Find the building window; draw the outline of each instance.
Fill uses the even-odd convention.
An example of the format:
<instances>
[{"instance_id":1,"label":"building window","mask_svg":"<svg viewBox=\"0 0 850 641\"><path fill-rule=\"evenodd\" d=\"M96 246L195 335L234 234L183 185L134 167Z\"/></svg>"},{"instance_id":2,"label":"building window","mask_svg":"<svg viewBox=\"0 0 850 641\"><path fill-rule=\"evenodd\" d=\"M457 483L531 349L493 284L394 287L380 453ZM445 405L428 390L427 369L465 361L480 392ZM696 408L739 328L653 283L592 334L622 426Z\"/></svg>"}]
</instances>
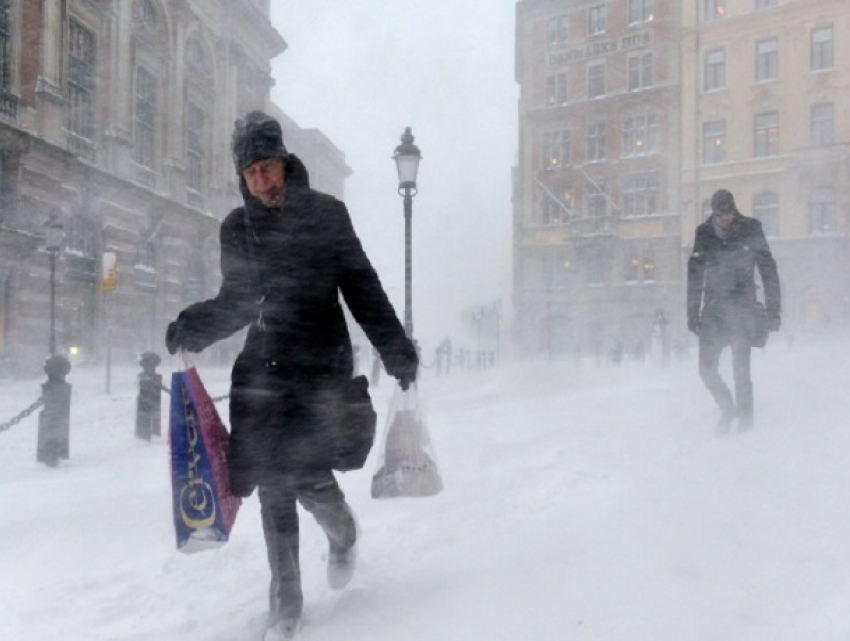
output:
<instances>
[{"instance_id":1,"label":"building window","mask_svg":"<svg viewBox=\"0 0 850 641\"><path fill-rule=\"evenodd\" d=\"M704 0L704 17L706 22L717 20L726 16L726 0Z\"/></svg>"},{"instance_id":2,"label":"building window","mask_svg":"<svg viewBox=\"0 0 850 641\"><path fill-rule=\"evenodd\" d=\"M725 49L716 49L706 52L704 64L704 91L712 91L721 89L725 87Z\"/></svg>"},{"instance_id":3,"label":"building window","mask_svg":"<svg viewBox=\"0 0 850 641\"><path fill-rule=\"evenodd\" d=\"M776 38L763 40L756 43L756 82L763 82L776 79L778 76L778 44Z\"/></svg>"},{"instance_id":4,"label":"building window","mask_svg":"<svg viewBox=\"0 0 850 641\"><path fill-rule=\"evenodd\" d=\"M155 150L155 125L156 103L156 81L155 76L139 65L136 69L135 106L135 122L134 159L136 163L148 168L154 168Z\"/></svg>"},{"instance_id":5,"label":"building window","mask_svg":"<svg viewBox=\"0 0 850 641\"><path fill-rule=\"evenodd\" d=\"M833 58L834 54L833 43L833 28L831 26L814 29L811 34L811 71L817 71L833 68Z\"/></svg>"},{"instance_id":6,"label":"building window","mask_svg":"<svg viewBox=\"0 0 850 641\"><path fill-rule=\"evenodd\" d=\"M650 52L637 56L633 56L628 59L628 91L634 91L649 87L653 85L654 68L653 61L653 56Z\"/></svg>"},{"instance_id":7,"label":"building window","mask_svg":"<svg viewBox=\"0 0 850 641\"><path fill-rule=\"evenodd\" d=\"M764 192L755 196L753 200L753 216L761 222L766 236L775 237L779 235L779 199L778 195L772 192Z\"/></svg>"},{"instance_id":8,"label":"building window","mask_svg":"<svg viewBox=\"0 0 850 641\"><path fill-rule=\"evenodd\" d=\"M547 43L551 46L567 43L569 39L569 17L564 15L551 18L547 21Z\"/></svg>"},{"instance_id":9,"label":"building window","mask_svg":"<svg viewBox=\"0 0 850 641\"><path fill-rule=\"evenodd\" d=\"M588 125L587 129L586 152L586 158L588 162L598 162L606 160L607 140L606 122L595 122Z\"/></svg>"},{"instance_id":10,"label":"building window","mask_svg":"<svg viewBox=\"0 0 850 641\"><path fill-rule=\"evenodd\" d=\"M142 0L142 16L144 23L150 28L155 30L158 25L158 17L156 8L152 0Z\"/></svg>"},{"instance_id":11,"label":"building window","mask_svg":"<svg viewBox=\"0 0 850 641\"><path fill-rule=\"evenodd\" d=\"M622 212L624 217L633 217L651 215L657 213L658 205L659 181L656 173L646 173L628 175L624 177L621 187L623 203Z\"/></svg>"},{"instance_id":12,"label":"building window","mask_svg":"<svg viewBox=\"0 0 850 641\"><path fill-rule=\"evenodd\" d=\"M538 209L539 211L539 222L545 225L562 224L575 214L573 185L568 181L553 189L541 187L539 191Z\"/></svg>"},{"instance_id":13,"label":"building window","mask_svg":"<svg viewBox=\"0 0 850 641\"><path fill-rule=\"evenodd\" d=\"M569 130L564 130L550 131L543 134L541 147L542 151L542 169L549 170L567 166L571 163L571 135Z\"/></svg>"},{"instance_id":14,"label":"building window","mask_svg":"<svg viewBox=\"0 0 850 641\"><path fill-rule=\"evenodd\" d=\"M608 197L606 185L604 179L597 179L595 180L587 180L586 185L587 200L586 207L586 214L590 217L603 217L607 215L607 207Z\"/></svg>"},{"instance_id":15,"label":"building window","mask_svg":"<svg viewBox=\"0 0 850 641\"><path fill-rule=\"evenodd\" d=\"M754 153L755 157L766 157L778 155L778 112L768 112L770 113L759 114L754 117Z\"/></svg>"},{"instance_id":16,"label":"building window","mask_svg":"<svg viewBox=\"0 0 850 641\"><path fill-rule=\"evenodd\" d=\"M588 94L589 98L593 98L603 96L605 93L605 63L597 63L589 66L588 69Z\"/></svg>"},{"instance_id":17,"label":"building window","mask_svg":"<svg viewBox=\"0 0 850 641\"><path fill-rule=\"evenodd\" d=\"M656 278L656 262L653 250L647 249L642 260L641 266L643 274L643 282L648 283L655 282Z\"/></svg>"},{"instance_id":18,"label":"building window","mask_svg":"<svg viewBox=\"0 0 850 641\"><path fill-rule=\"evenodd\" d=\"M815 104L811 108L811 142L812 146L825 146L835 143L834 122L834 108L832 103Z\"/></svg>"},{"instance_id":19,"label":"building window","mask_svg":"<svg viewBox=\"0 0 850 641\"><path fill-rule=\"evenodd\" d=\"M94 138L95 88L95 63L96 59L95 34L72 18L69 22L68 70L67 79L68 105L68 128L72 133L89 140Z\"/></svg>"},{"instance_id":20,"label":"building window","mask_svg":"<svg viewBox=\"0 0 850 641\"><path fill-rule=\"evenodd\" d=\"M727 156L726 143L726 124L724 120L707 122L703 124L703 164L714 164L724 162Z\"/></svg>"},{"instance_id":21,"label":"building window","mask_svg":"<svg viewBox=\"0 0 850 641\"><path fill-rule=\"evenodd\" d=\"M10 50L11 46L10 27L10 0L0 0L0 92L4 92L9 91L11 83L10 74Z\"/></svg>"},{"instance_id":22,"label":"building window","mask_svg":"<svg viewBox=\"0 0 850 641\"><path fill-rule=\"evenodd\" d=\"M778 0L756 0L755 8L758 10L764 9L776 6L778 5Z\"/></svg>"},{"instance_id":23,"label":"building window","mask_svg":"<svg viewBox=\"0 0 850 641\"><path fill-rule=\"evenodd\" d=\"M654 18L654 0L629 0L629 24L634 24L642 22L652 21Z\"/></svg>"},{"instance_id":24,"label":"building window","mask_svg":"<svg viewBox=\"0 0 850 641\"><path fill-rule=\"evenodd\" d=\"M564 71L547 76L546 97L547 106L554 106L564 104L568 101L568 73Z\"/></svg>"},{"instance_id":25,"label":"building window","mask_svg":"<svg viewBox=\"0 0 850 641\"><path fill-rule=\"evenodd\" d=\"M813 191L809 199L809 230L812 235L836 233L837 229L836 200L833 187L822 187Z\"/></svg>"},{"instance_id":26,"label":"building window","mask_svg":"<svg viewBox=\"0 0 850 641\"><path fill-rule=\"evenodd\" d=\"M602 34L607 31L607 5L597 5L589 8L588 21L588 34L592 36Z\"/></svg>"},{"instance_id":27,"label":"building window","mask_svg":"<svg viewBox=\"0 0 850 641\"><path fill-rule=\"evenodd\" d=\"M200 192L202 187L204 154L204 126L205 114L200 108L190 102L187 107L187 186L196 191Z\"/></svg>"},{"instance_id":28,"label":"building window","mask_svg":"<svg viewBox=\"0 0 850 641\"><path fill-rule=\"evenodd\" d=\"M622 129L622 155L626 157L647 155L653 153L657 150L657 144L658 126L656 113L651 109L638 112L629 112L624 115Z\"/></svg>"}]
</instances>

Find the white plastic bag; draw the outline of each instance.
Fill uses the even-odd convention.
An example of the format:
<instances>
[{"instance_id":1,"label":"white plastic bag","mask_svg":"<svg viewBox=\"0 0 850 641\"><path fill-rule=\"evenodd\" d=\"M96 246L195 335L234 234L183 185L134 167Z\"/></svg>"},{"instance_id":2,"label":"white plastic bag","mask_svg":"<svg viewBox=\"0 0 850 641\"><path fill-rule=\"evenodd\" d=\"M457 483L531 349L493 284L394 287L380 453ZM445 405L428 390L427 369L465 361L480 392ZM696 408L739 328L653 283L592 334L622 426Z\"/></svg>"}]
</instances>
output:
<instances>
[{"instance_id":1,"label":"white plastic bag","mask_svg":"<svg viewBox=\"0 0 850 641\"><path fill-rule=\"evenodd\" d=\"M417 388L414 382L405 392L397 386L391 401L386 425L382 439L377 470L372 480L371 493L373 498L416 497L434 496L442 490L443 485L423 411L419 401Z\"/></svg>"}]
</instances>

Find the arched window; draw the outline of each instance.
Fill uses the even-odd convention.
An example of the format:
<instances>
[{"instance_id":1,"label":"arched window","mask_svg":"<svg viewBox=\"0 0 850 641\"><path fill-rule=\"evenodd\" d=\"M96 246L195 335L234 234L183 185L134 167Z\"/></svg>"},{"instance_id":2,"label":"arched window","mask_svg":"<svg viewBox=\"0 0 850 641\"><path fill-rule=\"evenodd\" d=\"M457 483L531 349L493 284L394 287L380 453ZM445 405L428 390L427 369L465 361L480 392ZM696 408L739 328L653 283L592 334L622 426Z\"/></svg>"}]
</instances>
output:
<instances>
[{"instance_id":1,"label":"arched window","mask_svg":"<svg viewBox=\"0 0 850 641\"><path fill-rule=\"evenodd\" d=\"M763 192L754 196L753 203L753 216L761 222L766 236L774 237L779 235L779 198L777 194L772 192Z\"/></svg>"}]
</instances>

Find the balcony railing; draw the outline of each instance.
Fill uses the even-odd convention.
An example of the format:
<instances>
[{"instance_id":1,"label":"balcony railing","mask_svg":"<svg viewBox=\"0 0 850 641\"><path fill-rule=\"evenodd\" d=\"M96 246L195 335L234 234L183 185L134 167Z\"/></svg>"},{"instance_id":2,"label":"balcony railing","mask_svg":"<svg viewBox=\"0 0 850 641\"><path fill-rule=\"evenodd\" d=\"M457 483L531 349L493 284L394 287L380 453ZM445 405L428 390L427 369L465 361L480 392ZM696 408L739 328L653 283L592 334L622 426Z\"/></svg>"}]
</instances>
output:
<instances>
[{"instance_id":1,"label":"balcony railing","mask_svg":"<svg viewBox=\"0 0 850 641\"><path fill-rule=\"evenodd\" d=\"M97 147L94 142L66 129L66 143L68 151L86 161L93 164L96 162L96 155Z\"/></svg>"},{"instance_id":2,"label":"balcony railing","mask_svg":"<svg viewBox=\"0 0 850 641\"><path fill-rule=\"evenodd\" d=\"M593 216L587 217L576 218L570 221L570 226L572 235L577 236L589 236L610 235L614 233L615 229L614 219L610 216Z\"/></svg>"},{"instance_id":3,"label":"balcony railing","mask_svg":"<svg viewBox=\"0 0 850 641\"><path fill-rule=\"evenodd\" d=\"M18 123L19 103L18 98L8 93L0 92L0 119L10 122Z\"/></svg>"}]
</instances>

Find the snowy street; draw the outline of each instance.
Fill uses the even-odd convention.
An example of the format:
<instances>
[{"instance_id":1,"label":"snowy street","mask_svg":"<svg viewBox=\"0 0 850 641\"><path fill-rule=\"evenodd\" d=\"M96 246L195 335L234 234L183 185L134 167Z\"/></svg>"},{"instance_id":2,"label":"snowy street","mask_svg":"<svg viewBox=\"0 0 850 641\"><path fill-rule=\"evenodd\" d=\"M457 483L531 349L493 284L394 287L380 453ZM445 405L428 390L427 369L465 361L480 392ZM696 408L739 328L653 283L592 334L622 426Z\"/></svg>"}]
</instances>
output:
<instances>
[{"instance_id":1,"label":"snowy street","mask_svg":"<svg viewBox=\"0 0 850 641\"><path fill-rule=\"evenodd\" d=\"M434 498L372 500L369 489L377 458L377 444L364 470L340 476L362 530L357 573L347 590L333 593L325 582L327 544L314 521L302 512L301 553L306 623L299 638L305 641L642 640L836 641L850 636L850 496L850 459L848 342L787 344L775 336L766 349L753 351L757 427L750 434L714 435L718 413L697 375L695 354L666 368L629 362L618 368L592 363L524 361L481 372L423 373L420 388L446 488ZM189 556L176 552L171 517L167 439L144 443L133 438L136 367L113 370L112 395L105 394L104 369L74 368L68 378L73 387L70 461L55 471L35 462L36 414L0 436L0 637L13 641L256 641L261 638L267 606L268 572L256 493L243 504L230 542L222 549ZM0 423L39 398L41 380L0 382ZM227 393L227 369L198 367L213 396ZM379 444L392 387L385 375L372 395L379 413ZM158 369L169 385L171 358ZM167 430L167 399L163 397L163 430ZM720 371L730 377L728 351ZM217 405L226 423L226 402Z\"/></svg>"}]
</instances>

